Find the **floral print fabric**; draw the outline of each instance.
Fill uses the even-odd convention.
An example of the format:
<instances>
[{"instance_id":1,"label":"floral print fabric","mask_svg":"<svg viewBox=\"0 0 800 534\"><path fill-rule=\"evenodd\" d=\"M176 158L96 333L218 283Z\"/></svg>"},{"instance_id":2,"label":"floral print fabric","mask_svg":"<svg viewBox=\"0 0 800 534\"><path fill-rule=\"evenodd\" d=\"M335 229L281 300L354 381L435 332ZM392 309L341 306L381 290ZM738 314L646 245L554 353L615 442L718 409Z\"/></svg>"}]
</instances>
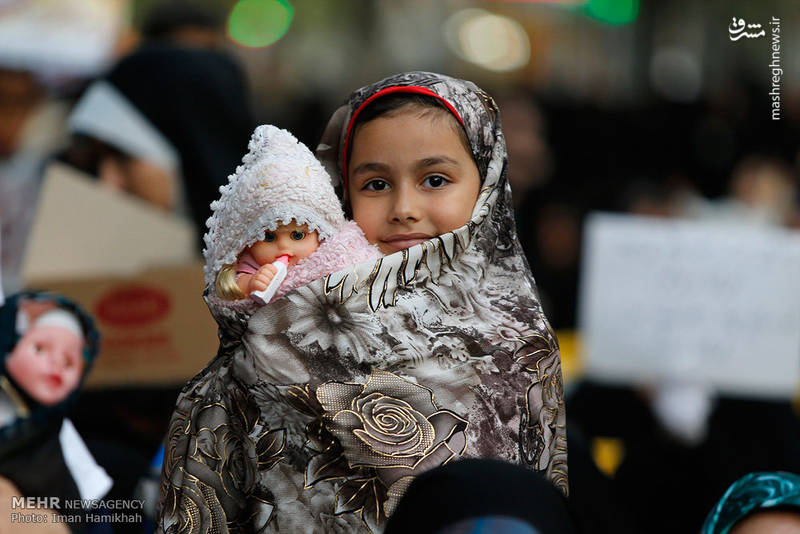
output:
<instances>
[{"instance_id":1,"label":"floral print fabric","mask_svg":"<svg viewBox=\"0 0 800 534\"><path fill-rule=\"evenodd\" d=\"M471 83L430 73L405 73L356 92L328 125L319 153L332 176L340 176L339 163L349 117L367 97L386 87L413 85L426 88L450 102L462 118L484 183L470 223L449 233L378 260L358 264L297 289L261 309L223 302L206 291L206 300L220 327L221 346L218 356L186 386L178 400L167 441L158 529L167 532L349 532L379 533L412 479L424 470L466 457L491 457L525 465L542 473L566 494L567 480L563 393L558 343L542 312L531 274L516 236L505 169L505 146L494 101Z\"/></svg>"}]
</instances>

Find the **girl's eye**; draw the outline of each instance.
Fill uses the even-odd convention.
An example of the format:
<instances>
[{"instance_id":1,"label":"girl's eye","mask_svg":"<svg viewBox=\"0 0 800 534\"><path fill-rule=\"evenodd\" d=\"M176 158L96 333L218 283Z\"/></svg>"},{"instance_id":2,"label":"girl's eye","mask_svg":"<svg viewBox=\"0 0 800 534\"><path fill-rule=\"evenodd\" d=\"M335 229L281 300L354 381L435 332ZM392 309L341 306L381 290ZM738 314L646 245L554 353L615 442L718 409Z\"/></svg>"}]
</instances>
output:
<instances>
[{"instance_id":1,"label":"girl's eye","mask_svg":"<svg viewBox=\"0 0 800 534\"><path fill-rule=\"evenodd\" d=\"M43 352L44 351L44 347L40 344L39 345L38 343L34 345L34 352L35 354L39 354Z\"/></svg>"},{"instance_id":2,"label":"girl's eye","mask_svg":"<svg viewBox=\"0 0 800 534\"><path fill-rule=\"evenodd\" d=\"M365 184L362 188L363 190L376 191L381 191L389 188L389 184L385 181L380 179L374 179Z\"/></svg>"},{"instance_id":3,"label":"girl's eye","mask_svg":"<svg viewBox=\"0 0 800 534\"><path fill-rule=\"evenodd\" d=\"M266 232L264 240L266 242L274 242L276 237L274 233L270 232Z\"/></svg>"},{"instance_id":4,"label":"girl's eye","mask_svg":"<svg viewBox=\"0 0 800 534\"><path fill-rule=\"evenodd\" d=\"M440 188L444 186L448 183L448 180L444 177L440 175L433 175L426 177L422 184L427 187L434 188Z\"/></svg>"},{"instance_id":5,"label":"girl's eye","mask_svg":"<svg viewBox=\"0 0 800 534\"><path fill-rule=\"evenodd\" d=\"M306 236L305 232L295 230L291 232L291 236L292 240L298 241L302 240Z\"/></svg>"}]
</instances>

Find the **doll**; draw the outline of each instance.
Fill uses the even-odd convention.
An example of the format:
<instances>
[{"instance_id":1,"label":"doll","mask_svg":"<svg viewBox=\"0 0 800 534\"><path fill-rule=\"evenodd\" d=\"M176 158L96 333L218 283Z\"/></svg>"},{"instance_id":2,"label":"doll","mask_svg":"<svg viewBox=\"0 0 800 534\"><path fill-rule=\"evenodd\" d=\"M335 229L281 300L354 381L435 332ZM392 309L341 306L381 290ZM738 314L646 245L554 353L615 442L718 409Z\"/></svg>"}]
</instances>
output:
<instances>
[{"instance_id":1,"label":"doll","mask_svg":"<svg viewBox=\"0 0 800 534\"><path fill-rule=\"evenodd\" d=\"M62 309L54 309L44 313L24 331L23 335L6 361L6 369L10 377L34 400L45 406L52 406L66 399L77 387L82 376L84 363L82 355L83 335L80 324L74 315ZM25 314L20 314L18 324L25 321Z\"/></svg>"},{"instance_id":2,"label":"doll","mask_svg":"<svg viewBox=\"0 0 800 534\"><path fill-rule=\"evenodd\" d=\"M6 436L15 428L19 429L27 423L26 419L37 420L61 412L77 390L94 357L96 349L96 336L87 317L69 302L54 296L30 293L13 296L3 308L2 325L4 341L2 348L3 371L0 380L0 428Z\"/></svg>"},{"instance_id":3,"label":"doll","mask_svg":"<svg viewBox=\"0 0 800 534\"><path fill-rule=\"evenodd\" d=\"M0 478L10 481L26 497L56 497L61 502L74 499L97 499L103 497L111 487L112 481L103 468L97 465L74 426L65 416L66 409L75 398L96 354L98 335L89 316L68 300L54 295L30 292L11 296L0 310L0 471Z\"/></svg>"},{"instance_id":4,"label":"doll","mask_svg":"<svg viewBox=\"0 0 800 534\"><path fill-rule=\"evenodd\" d=\"M298 287L355 263L380 257L377 247L369 244L355 222L347 222L328 175L310 151L289 132L270 125L262 125L255 130L242 164L229 178L229 184L220 188L221 198L212 203L213 214L207 223L209 231L205 236L206 282L220 300L246 300L264 304L269 298L258 297L284 269L277 260L281 259L286 266L286 275L274 295L277 299Z\"/></svg>"}]
</instances>

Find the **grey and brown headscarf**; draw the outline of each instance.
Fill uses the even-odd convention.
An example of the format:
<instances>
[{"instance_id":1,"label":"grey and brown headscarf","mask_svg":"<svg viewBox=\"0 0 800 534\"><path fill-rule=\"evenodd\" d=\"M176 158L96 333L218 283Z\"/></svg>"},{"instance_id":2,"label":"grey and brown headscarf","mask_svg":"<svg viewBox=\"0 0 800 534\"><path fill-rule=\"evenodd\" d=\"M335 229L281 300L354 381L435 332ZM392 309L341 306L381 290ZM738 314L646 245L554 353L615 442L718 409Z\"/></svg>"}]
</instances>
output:
<instances>
[{"instance_id":1,"label":"grey and brown headscarf","mask_svg":"<svg viewBox=\"0 0 800 534\"><path fill-rule=\"evenodd\" d=\"M213 310L224 342L217 357L185 387L177 403L166 448L158 529L169 532L379 532L413 478L423 471L465 457L492 457L524 465L540 472L564 492L567 488L566 446L560 358L557 343L538 302L534 282L516 234L506 174L506 150L496 106L491 98L472 83L430 73L405 73L356 91L330 121L318 153L334 180L342 181L342 164L353 118L367 101L392 92L418 92L439 98L463 124L484 183L470 221L463 227L395 254L358 264L315 281L258 310Z\"/></svg>"}]
</instances>

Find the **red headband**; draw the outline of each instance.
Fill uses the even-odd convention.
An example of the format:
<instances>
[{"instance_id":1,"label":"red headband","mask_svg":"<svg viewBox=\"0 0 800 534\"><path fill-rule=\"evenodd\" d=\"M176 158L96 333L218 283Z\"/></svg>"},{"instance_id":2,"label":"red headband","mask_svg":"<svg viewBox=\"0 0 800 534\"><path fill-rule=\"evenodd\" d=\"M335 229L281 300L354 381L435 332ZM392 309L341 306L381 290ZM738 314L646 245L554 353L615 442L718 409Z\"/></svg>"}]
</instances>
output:
<instances>
[{"instance_id":1,"label":"red headband","mask_svg":"<svg viewBox=\"0 0 800 534\"><path fill-rule=\"evenodd\" d=\"M347 154L352 133L352 129L359 114L366 106L378 98L393 93L410 93L427 95L435 98L444 104L447 108L458 120L462 127L466 128L462 119L456 109L446 100L429 89L418 86L393 86L382 89L369 97L354 111L348 124L345 140L343 156L342 170L344 185L344 194L347 198L348 182Z\"/></svg>"}]
</instances>

